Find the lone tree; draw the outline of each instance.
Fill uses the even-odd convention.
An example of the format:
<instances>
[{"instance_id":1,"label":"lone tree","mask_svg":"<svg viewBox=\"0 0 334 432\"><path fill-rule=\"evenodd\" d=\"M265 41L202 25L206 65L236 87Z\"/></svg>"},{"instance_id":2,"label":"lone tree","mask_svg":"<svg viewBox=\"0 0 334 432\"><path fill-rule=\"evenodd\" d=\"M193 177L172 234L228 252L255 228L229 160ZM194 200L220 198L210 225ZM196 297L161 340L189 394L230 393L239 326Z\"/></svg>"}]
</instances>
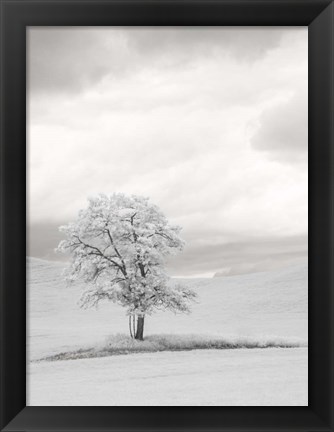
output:
<instances>
[{"instance_id":1,"label":"lone tree","mask_svg":"<svg viewBox=\"0 0 334 432\"><path fill-rule=\"evenodd\" d=\"M144 323L145 316L158 309L185 312L189 312L189 302L197 296L193 291L179 285L172 286L168 283L169 279L164 270L164 258L169 255L183 248L183 241L179 238L180 227L170 225L161 211L146 198L116 193L110 196L102 195L89 199L88 208L80 211L76 221L60 228L67 238L59 243L57 251L72 254L72 260L67 276L68 281L82 280L91 287L81 297L81 307L95 306L102 300L109 300L126 308L129 316L129 328L131 337L143 341Z\"/></svg>"}]
</instances>

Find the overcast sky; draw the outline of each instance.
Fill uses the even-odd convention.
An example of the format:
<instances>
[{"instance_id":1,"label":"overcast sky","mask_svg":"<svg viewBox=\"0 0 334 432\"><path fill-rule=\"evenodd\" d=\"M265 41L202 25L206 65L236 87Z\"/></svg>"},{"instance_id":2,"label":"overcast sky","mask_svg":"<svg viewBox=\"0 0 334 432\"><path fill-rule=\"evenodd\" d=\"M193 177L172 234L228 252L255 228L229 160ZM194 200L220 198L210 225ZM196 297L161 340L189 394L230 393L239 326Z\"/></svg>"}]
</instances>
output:
<instances>
[{"instance_id":1,"label":"overcast sky","mask_svg":"<svg viewBox=\"0 0 334 432\"><path fill-rule=\"evenodd\" d=\"M108 28L41 27L28 30L28 254L39 258L61 260L53 251L62 237L57 230L58 225L74 220L79 210L87 205L87 197L99 193L125 192L147 196L160 207L171 221L183 227L182 235L187 244L183 253L170 260L167 268L172 276L211 276L218 272L225 275L270 269L307 261L307 61L307 27L277 27L151 28L112 27Z\"/></svg>"}]
</instances>

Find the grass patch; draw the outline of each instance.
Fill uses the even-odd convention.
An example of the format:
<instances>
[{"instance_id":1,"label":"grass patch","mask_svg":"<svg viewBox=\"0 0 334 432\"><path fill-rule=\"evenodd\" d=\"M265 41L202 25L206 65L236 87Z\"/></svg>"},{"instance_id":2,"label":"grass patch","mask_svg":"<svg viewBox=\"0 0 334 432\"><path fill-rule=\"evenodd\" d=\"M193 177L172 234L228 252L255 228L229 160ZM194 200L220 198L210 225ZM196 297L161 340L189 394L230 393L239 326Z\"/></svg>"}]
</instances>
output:
<instances>
[{"instance_id":1,"label":"grass patch","mask_svg":"<svg viewBox=\"0 0 334 432\"><path fill-rule=\"evenodd\" d=\"M92 348L82 349L76 351L61 353L39 359L51 361L103 357L115 355L120 355L136 353L147 353L167 351L185 351L203 349L233 349L276 348L288 348L305 347L307 344L296 339L268 338L270 339L232 338L214 337L210 336L193 334L185 335L165 334L148 336L142 341L137 341L123 334L117 334L107 338L104 344Z\"/></svg>"}]
</instances>

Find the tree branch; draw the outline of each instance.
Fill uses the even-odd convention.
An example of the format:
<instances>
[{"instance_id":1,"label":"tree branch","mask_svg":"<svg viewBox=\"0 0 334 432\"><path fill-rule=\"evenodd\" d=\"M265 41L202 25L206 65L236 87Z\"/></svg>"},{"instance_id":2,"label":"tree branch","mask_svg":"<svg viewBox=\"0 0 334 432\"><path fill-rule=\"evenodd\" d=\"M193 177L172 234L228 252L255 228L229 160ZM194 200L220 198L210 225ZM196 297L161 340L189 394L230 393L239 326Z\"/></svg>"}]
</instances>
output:
<instances>
[{"instance_id":1,"label":"tree branch","mask_svg":"<svg viewBox=\"0 0 334 432\"><path fill-rule=\"evenodd\" d=\"M80 243L87 248L94 249L92 250L96 251L95 253L91 252L88 254L99 256L107 260L113 264L118 268L119 268L125 277L127 276L126 271L126 270L122 268L124 267L109 257L103 254L100 249L94 246L87 244L80 239L77 235L74 235L74 236L79 242Z\"/></svg>"},{"instance_id":2,"label":"tree branch","mask_svg":"<svg viewBox=\"0 0 334 432\"><path fill-rule=\"evenodd\" d=\"M111 244L113 247L118 257L121 261L123 268L125 277L126 275L127 277L127 272L125 263L116 246L117 245L115 245L110 232L109 229L106 229L106 231L110 240Z\"/></svg>"}]
</instances>

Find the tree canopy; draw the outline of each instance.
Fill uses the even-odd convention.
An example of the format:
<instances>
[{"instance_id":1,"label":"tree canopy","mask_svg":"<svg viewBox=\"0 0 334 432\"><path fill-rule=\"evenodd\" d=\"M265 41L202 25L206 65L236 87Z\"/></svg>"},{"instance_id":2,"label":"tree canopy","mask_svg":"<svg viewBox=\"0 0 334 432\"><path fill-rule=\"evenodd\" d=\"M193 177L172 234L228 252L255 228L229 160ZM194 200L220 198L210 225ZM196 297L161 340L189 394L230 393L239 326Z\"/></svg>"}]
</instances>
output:
<instances>
[{"instance_id":1,"label":"tree canopy","mask_svg":"<svg viewBox=\"0 0 334 432\"><path fill-rule=\"evenodd\" d=\"M77 220L59 228L67 236L58 246L58 251L71 254L72 260L67 275L67 280L72 281L81 280L89 286L81 298L82 307L96 305L102 300L109 300L126 308L128 315L142 318L158 309L189 312L189 301L194 300L196 295L193 291L180 285L170 285L164 266L164 260L169 255L182 250L184 243L179 236L181 228L170 224L167 219L157 206L150 203L148 198L133 195L129 196L116 192L110 196L102 195L89 199L89 207L80 211Z\"/></svg>"}]
</instances>

